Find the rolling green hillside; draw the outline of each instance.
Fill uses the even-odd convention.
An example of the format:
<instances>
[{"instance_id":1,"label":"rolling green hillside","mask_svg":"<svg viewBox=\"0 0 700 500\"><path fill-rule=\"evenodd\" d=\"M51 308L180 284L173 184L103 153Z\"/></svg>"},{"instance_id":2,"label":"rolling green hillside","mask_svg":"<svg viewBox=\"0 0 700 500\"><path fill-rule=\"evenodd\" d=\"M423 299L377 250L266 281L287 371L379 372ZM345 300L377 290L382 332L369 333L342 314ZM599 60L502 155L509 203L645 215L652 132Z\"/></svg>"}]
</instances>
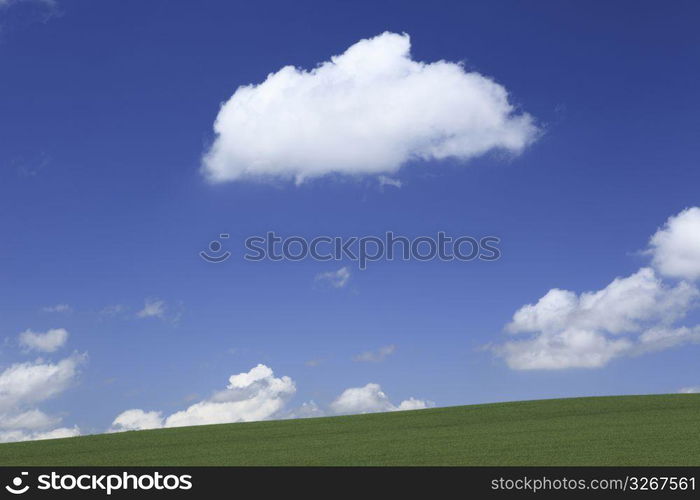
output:
<instances>
[{"instance_id":1,"label":"rolling green hillside","mask_svg":"<svg viewBox=\"0 0 700 500\"><path fill-rule=\"evenodd\" d=\"M388 465L700 465L700 395L673 395L608 397L535 401L479 405L355 416L215 425L98 435L54 440L0 444L0 465Z\"/></svg>"}]
</instances>

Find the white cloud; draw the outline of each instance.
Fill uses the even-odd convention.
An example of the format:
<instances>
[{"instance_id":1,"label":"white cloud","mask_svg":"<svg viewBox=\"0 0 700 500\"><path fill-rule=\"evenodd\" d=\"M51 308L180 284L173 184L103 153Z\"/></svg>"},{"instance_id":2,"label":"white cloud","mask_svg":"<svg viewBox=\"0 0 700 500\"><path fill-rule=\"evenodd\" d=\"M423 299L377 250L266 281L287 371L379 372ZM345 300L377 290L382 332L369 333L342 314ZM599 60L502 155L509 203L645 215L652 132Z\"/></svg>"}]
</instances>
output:
<instances>
[{"instance_id":1,"label":"white cloud","mask_svg":"<svg viewBox=\"0 0 700 500\"><path fill-rule=\"evenodd\" d=\"M145 318L156 317L162 319L165 317L166 307L164 300L146 299L145 302L144 308L137 312L137 317L141 318Z\"/></svg>"},{"instance_id":2,"label":"white cloud","mask_svg":"<svg viewBox=\"0 0 700 500\"><path fill-rule=\"evenodd\" d=\"M333 173L360 175L393 173L410 160L470 159L495 149L517 154L537 137L538 130L527 113L518 114L509 99L505 88L479 73L466 71L461 64L444 61L425 63L411 59L409 36L386 32L373 38L360 40L341 54L309 71L288 66L270 74L264 82L240 87L221 108L214 124L216 139L203 158L203 172L211 181L218 182L245 179L285 178L300 181Z\"/></svg>"},{"instance_id":3,"label":"white cloud","mask_svg":"<svg viewBox=\"0 0 700 500\"><path fill-rule=\"evenodd\" d=\"M284 408L296 391L295 383L289 376L275 377L272 369L262 364L258 365L250 370L230 377L228 386L211 397L196 403L183 410L164 417L162 412L131 409L123 412L115 418L108 432L213 424L255 421L274 419L320 417L327 413L313 401L305 402L300 406L290 410ZM416 399L412 397L396 405L392 404L378 384L370 383L363 387L346 389L330 406L330 413L343 414L410 410L426 408L434 406L433 402Z\"/></svg>"},{"instance_id":4,"label":"white cloud","mask_svg":"<svg viewBox=\"0 0 700 500\"><path fill-rule=\"evenodd\" d=\"M31 430L44 429L55 426L60 422L60 418L48 415L37 409L33 409L18 413L12 413L0 415L0 427L5 430L16 430L20 429Z\"/></svg>"},{"instance_id":5,"label":"white cloud","mask_svg":"<svg viewBox=\"0 0 700 500\"><path fill-rule=\"evenodd\" d=\"M698 289L686 283L681 283L675 286L666 285L657 277L651 268L643 268L627 278L617 278L605 288L594 292L585 292L578 296L573 292L556 289L551 290L534 305L525 306L515 313L513 320L507 327L510 332L515 333L534 331L554 331L566 328L577 328L587 330L604 330L615 334L635 331L639 330L641 322L652 320L670 323L684 315L690 305L698 296Z\"/></svg>"},{"instance_id":6,"label":"white cloud","mask_svg":"<svg viewBox=\"0 0 700 500\"><path fill-rule=\"evenodd\" d=\"M689 343L696 343L700 342L700 326L690 327L681 327L673 328L661 326L656 326L645 331L639 337L640 343L636 347L636 353L640 353L647 352L664 350L679 345Z\"/></svg>"},{"instance_id":7,"label":"white cloud","mask_svg":"<svg viewBox=\"0 0 700 500\"><path fill-rule=\"evenodd\" d=\"M594 368L603 366L616 357L626 354L636 354L694 340L691 334L669 327L695 305L700 294L697 288L684 282L671 286L662 282L651 268L643 268L627 278L617 278L601 291L577 293L553 288L535 304L526 305L517 311L506 330L513 334L535 333L527 339L510 341L495 348L511 368L523 370L532 369Z\"/></svg>"},{"instance_id":8,"label":"white cloud","mask_svg":"<svg viewBox=\"0 0 700 500\"><path fill-rule=\"evenodd\" d=\"M272 370L267 366L260 364L248 372L232 376L226 389L215 394L212 398L193 405L183 411L175 413L167 418L165 422L165 427L173 427L211 423L218 423L252 421L269 419L282 410L287 400L297 391L292 379L286 376L275 378Z\"/></svg>"},{"instance_id":9,"label":"white cloud","mask_svg":"<svg viewBox=\"0 0 700 500\"><path fill-rule=\"evenodd\" d=\"M0 431L0 442L11 442L37 440L55 439L79 436L80 434L80 429L76 426L70 428L63 427L41 432L29 432L22 430Z\"/></svg>"},{"instance_id":10,"label":"white cloud","mask_svg":"<svg viewBox=\"0 0 700 500\"><path fill-rule=\"evenodd\" d=\"M396 410L399 411L403 411L423 409L429 408L434 406L434 403L430 401L421 400L411 397L407 400L405 400L400 403Z\"/></svg>"},{"instance_id":11,"label":"white cloud","mask_svg":"<svg viewBox=\"0 0 700 500\"><path fill-rule=\"evenodd\" d=\"M130 430L136 430L155 429L163 426L163 418L161 412L153 411L148 412L140 409L132 409L123 412L115 418L112 424L111 432L125 431Z\"/></svg>"},{"instance_id":12,"label":"white cloud","mask_svg":"<svg viewBox=\"0 0 700 500\"><path fill-rule=\"evenodd\" d=\"M99 311L99 315L113 316L122 313L127 309L123 305L119 304L114 305L110 305L105 307Z\"/></svg>"},{"instance_id":13,"label":"white cloud","mask_svg":"<svg viewBox=\"0 0 700 500\"><path fill-rule=\"evenodd\" d=\"M326 413L313 401L308 401L310 402L305 402L299 407L292 410L285 415L285 418L293 419L304 418L316 418L320 417L325 416Z\"/></svg>"},{"instance_id":14,"label":"white cloud","mask_svg":"<svg viewBox=\"0 0 700 500\"><path fill-rule=\"evenodd\" d=\"M403 401L397 406L391 403L388 397L382 390L379 384L373 383L369 383L363 387L350 388L346 390L331 403L330 407L333 412L337 414L352 414L397 411L422 409L434 406L434 403L413 398Z\"/></svg>"},{"instance_id":15,"label":"white cloud","mask_svg":"<svg viewBox=\"0 0 700 500\"><path fill-rule=\"evenodd\" d=\"M56 0L0 0L0 7L8 6L19 3L33 3L42 4L49 7L56 7Z\"/></svg>"},{"instance_id":16,"label":"white cloud","mask_svg":"<svg viewBox=\"0 0 700 500\"><path fill-rule=\"evenodd\" d=\"M264 420L279 416L289 398L297 391L293 380L286 376L276 378L269 367L259 364L248 372L230 376L228 386L223 390L215 393L212 397L192 405L186 409L175 413L162 420L162 426L171 427ZM140 429L142 425L154 425L160 417L160 413L137 410L129 410L117 416L112 425L112 430L127 430Z\"/></svg>"},{"instance_id":17,"label":"white cloud","mask_svg":"<svg viewBox=\"0 0 700 500\"><path fill-rule=\"evenodd\" d=\"M381 362L387 357L395 352L396 346L392 344L392 345L383 346L375 351L366 351L354 357L353 360L359 362Z\"/></svg>"},{"instance_id":18,"label":"white cloud","mask_svg":"<svg viewBox=\"0 0 700 500\"><path fill-rule=\"evenodd\" d=\"M66 304L56 304L58 305L48 306L41 309L45 312L52 313L68 313L72 312L72 309L70 305Z\"/></svg>"},{"instance_id":19,"label":"white cloud","mask_svg":"<svg viewBox=\"0 0 700 500\"><path fill-rule=\"evenodd\" d=\"M380 385L375 383L369 383L363 387L349 388L343 391L330 405L332 410L336 413L340 414L359 413L382 412L390 411L395 408L386 395L381 389Z\"/></svg>"},{"instance_id":20,"label":"white cloud","mask_svg":"<svg viewBox=\"0 0 700 500\"><path fill-rule=\"evenodd\" d=\"M342 288L348 284L351 274L347 267L342 267L336 271L326 272L316 275L315 280L318 282L322 282L326 283L335 288Z\"/></svg>"},{"instance_id":21,"label":"white cloud","mask_svg":"<svg viewBox=\"0 0 700 500\"><path fill-rule=\"evenodd\" d=\"M658 273L648 266L630 276L616 279L602 290L577 294L569 290L552 289L535 303L521 307L505 329L512 334L532 334L523 340L513 340L491 347L494 352L503 357L511 368L520 370L535 369L595 368L605 365L616 357L666 349L683 344L700 342L700 326L679 326L675 324L699 305L700 290L688 281L664 282L661 275L692 280L700 277L700 208L693 207L669 218L665 226L651 238L649 252Z\"/></svg>"},{"instance_id":22,"label":"white cloud","mask_svg":"<svg viewBox=\"0 0 700 500\"><path fill-rule=\"evenodd\" d=\"M27 350L33 350L45 352L53 352L66 344L69 335L66 329L61 328L57 329L51 329L43 333L39 332L34 332L29 329L19 334L19 339L20 345Z\"/></svg>"},{"instance_id":23,"label":"white cloud","mask_svg":"<svg viewBox=\"0 0 700 500\"><path fill-rule=\"evenodd\" d=\"M80 435L80 429L76 426L70 428L62 427L43 432L33 433L28 436L28 438L22 440L34 440L57 439L61 438L74 437Z\"/></svg>"},{"instance_id":24,"label":"white cloud","mask_svg":"<svg viewBox=\"0 0 700 500\"><path fill-rule=\"evenodd\" d=\"M39 403L52 398L62 393L76 381L79 366L86 357L77 354L54 363L40 361L19 363L10 366L0 373L0 442L36 439L48 439L71 436L79 434L79 428L52 428L60 422L60 418L47 415L34 406Z\"/></svg>"},{"instance_id":25,"label":"white cloud","mask_svg":"<svg viewBox=\"0 0 700 500\"><path fill-rule=\"evenodd\" d=\"M397 188L401 188L402 186L402 182L398 179L397 179L382 175L383 176L379 176L378 180L380 187L389 186Z\"/></svg>"},{"instance_id":26,"label":"white cloud","mask_svg":"<svg viewBox=\"0 0 700 500\"><path fill-rule=\"evenodd\" d=\"M693 387L688 387L682 388L677 391L680 393L687 394L691 394L700 393L700 386L695 386Z\"/></svg>"},{"instance_id":27,"label":"white cloud","mask_svg":"<svg viewBox=\"0 0 700 500\"><path fill-rule=\"evenodd\" d=\"M84 361L84 355L74 355L55 363L37 361L13 364L0 374L0 412L4 412L17 407L37 403L53 397L67 389L76 380L79 365Z\"/></svg>"},{"instance_id":28,"label":"white cloud","mask_svg":"<svg viewBox=\"0 0 700 500\"><path fill-rule=\"evenodd\" d=\"M593 331L567 329L556 333L547 334L541 333L528 340L508 342L498 348L497 352L504 356L510 368L519 370L540 369L594 368L603 366L615 357L630 351L634 345L629 339L610 339L603 334Z\"/></svg>"},{"instance_id":29,"label":"white cloud","mask_svg":"<svg viewBox=\"0 0 700 500\"><path fill-rule=\"evenodd\" d=\"M650 251L653 256L653 264L662 274L671 277L692 280L700 280L700 207L692 207L668 219L664 227L658 230L652 237L650 241Z\"/></svg>"}]
</instances>

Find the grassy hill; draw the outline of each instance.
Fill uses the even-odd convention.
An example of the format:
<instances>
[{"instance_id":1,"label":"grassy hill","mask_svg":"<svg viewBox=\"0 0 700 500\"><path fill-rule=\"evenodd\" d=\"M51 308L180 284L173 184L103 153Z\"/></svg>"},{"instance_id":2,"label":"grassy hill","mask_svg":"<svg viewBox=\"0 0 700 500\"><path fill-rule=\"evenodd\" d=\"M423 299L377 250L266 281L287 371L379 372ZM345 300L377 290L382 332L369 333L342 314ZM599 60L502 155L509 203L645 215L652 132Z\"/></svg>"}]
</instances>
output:
<instances>
[{"instance_id":1,"label":"grassy hill","mask_svg":"<svg viewBox=\"0 0 700 500\"><path fill-rule=\"evenodd\" d=\"M477 405L368 415L216 425L132 432L0 445L0 465L411 465L700 465L700 395L670 395L584 398Z\"/></svg>"}]
</instances>

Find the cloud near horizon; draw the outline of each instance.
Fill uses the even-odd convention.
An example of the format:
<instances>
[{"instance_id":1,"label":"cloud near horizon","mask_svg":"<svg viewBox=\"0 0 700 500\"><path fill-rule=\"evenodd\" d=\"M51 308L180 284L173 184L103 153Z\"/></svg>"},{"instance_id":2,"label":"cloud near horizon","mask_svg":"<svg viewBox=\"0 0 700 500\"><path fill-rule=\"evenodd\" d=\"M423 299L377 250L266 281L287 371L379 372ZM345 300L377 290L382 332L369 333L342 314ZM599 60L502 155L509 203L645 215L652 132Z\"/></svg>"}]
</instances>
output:
<instances>
[{"instance_id":1,"label":"cloud near horizon","mask_svg":"<svg viewBox=\"0 0 700 500\"><path fill-rule=\"evenodd\" d=\"M505 87L478 73L466 71L462 64L442 60L430 63L412 60L410 35L385 32L373 38L360 40L343 52L309 71L289 65L269 75L263 83L240 86L221 108L214 124L215 140L203 157L202 172L211 181L291 179L297 182L330 174L387 176L411 160L439 160L450 158L465 161L496 149L516 155L537 138L539 131L530 115L518 112L510 102Z\"/></svg>"},{"instance_id":2,"label":"cloud near horizon","mask_svg":"<svg viewBox=\"0 0 700 500\"><path fill-rule=\"evenodd\" d=\"M295 383L287 376L277 378L269 367L259 364L248 372L230 376L228 386L223 390L216 392L212 397L196 403L183 410L164 417L160 412L146 411L138 409L127 410L114 419L111 431L131 430L153 428L253 421L268 419L279 413L284 407L286 402L296 391Z\"/></svg>"},{"instance_id":3,"label":"cloud near horizon","mask_svg":"<svg viewBox=\"0 0 700 500\"><path fill-rule=\"evenodd\" d=\"M648 252L652 257L652 267L644 267L630 276L615 279L602 290L577 294L571 291L554 288L541 297L538 302L520 307L505 330L515 336L530 335L525 339L508 341L490 348L504 359L509 367L516 370L551 370L573 368L596 368L604 366L617 357L667 349L682 344L700 342L700 325L680 326L675 324L699 306L700 291L692 281L700 277L700 209L693 207L669 218L664 227L658 230L651 239ZM672 281L664 281L663 276L676 278Z\"/></svg>"},{"instance_id":4,"label":"cloud near horizon","mask_svg":"<svg viewBox=\"0 0 700 500\"><path fill-rule=\"evenodd\" d=\"M228 386L211 397L196 403L184 410L165 416L159 411L147 411L140 409L130 409L123 412L115 418L108 432L112 432L198 425L255 421L275 419L319 417L327 414L312 401L304 403L297 408L287 409L286 405L296 392L296 385L289 376L275 377L273 370L265 365L259 364L247 372L230 376ZM347 389L330 405L330 414L360 413L419 409L435 406L432 402L409 398L396 406L391 403L378 384L370 383L364 387Z\"/></svg>"},{"instance_id":5,"label":"cloud near horizon","mask_svg":"<svg viewBox=\"0 0 700 500\"><path fill-rule=\"evenodd\" d=\"M75 354L56 363L46 362L40 360L13 364L0 373L0 442L32 440L74 436L80 434L78 427L69 428L65 427L56 428L61 419L47 414L36 408L37 404L58 396L74 384L78 375L78 369L85 359L85 355Z\"/></svg>"},{"instance_id":6,"label":"cloud near horizon","mask_svg":"<svg viewBox=\"0 0 700 500\"><path fill-rule=\"evenodd\" d=\"M391 403L388 397L382 390L380 385L375 383L369 383L362 387L351 388L347 389L331 403L330 408L336 414L356 414L380 412L399 411L422 409L428 408L434 406L433 402L416 399L412 397L403 401L397 406Z\"/></svg>"}]
</instances>

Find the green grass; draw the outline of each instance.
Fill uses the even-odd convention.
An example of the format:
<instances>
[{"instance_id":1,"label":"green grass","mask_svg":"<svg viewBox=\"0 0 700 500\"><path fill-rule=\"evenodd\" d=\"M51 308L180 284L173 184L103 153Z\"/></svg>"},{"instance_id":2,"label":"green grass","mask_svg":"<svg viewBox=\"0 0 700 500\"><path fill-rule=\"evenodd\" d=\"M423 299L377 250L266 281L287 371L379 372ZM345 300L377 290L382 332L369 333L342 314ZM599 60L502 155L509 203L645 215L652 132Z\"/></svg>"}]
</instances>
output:
<instances>
[{"instance_id":1,"label":"green grass","mask_svg":"<svg viewBox=\"0 0 700 500\"><path fill-rule=\"evenodd\" d=\"M204 426L132 432L0 445L0 465L113 465L117 466L164 465L700 465L700 395L677 395L584 398L477 405L368 415Z\"/></svg>"}]
</instances>

